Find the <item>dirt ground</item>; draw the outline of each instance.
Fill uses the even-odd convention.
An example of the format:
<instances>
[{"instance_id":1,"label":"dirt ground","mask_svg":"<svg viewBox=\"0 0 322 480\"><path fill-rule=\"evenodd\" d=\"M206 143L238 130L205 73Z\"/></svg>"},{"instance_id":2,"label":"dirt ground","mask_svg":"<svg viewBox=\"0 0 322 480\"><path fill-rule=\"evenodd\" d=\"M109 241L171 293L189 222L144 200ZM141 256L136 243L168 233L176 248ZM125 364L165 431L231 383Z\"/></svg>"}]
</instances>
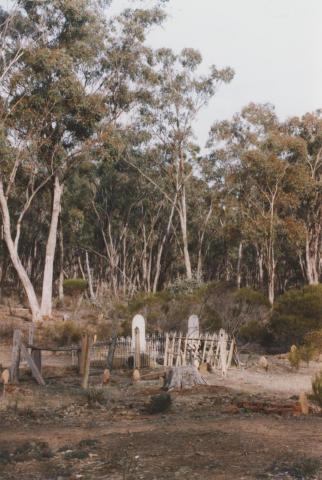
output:
<instances>
[{"instance_id":1,"label":"dirt ground","mask_svg":"<svg viewBox=\"0 0 322 480\"><path fill-rule=\"evenodd\" d=\"M0 479L50 480L77 479L137 480L216 479L322 479L322 416L317 409L306 416L299 414L298 397L301 390L310 393L312 375L322 367L321 363L313 363L308 367L302 366L299 372L292 372L286 360L271 357L268 372L261 370L255 359L247 359L243 369L231 369L224 380L218 373L206 376L209 385L182 392L171 392L172 403L169 410L155 414L149 413L150 397L162 393L160 378L151 379L151 371L142 372L142 381L132 384L130 370L113 372L109 385L100 388L101 370L92 370L90 379L91 387L86 393L79 386L79 378L73 367L65 367L69 359L58 356L45 358L44 374L47 387L38 387L26 371L17 387L12 385L0 401ZM4 368L10 361L10 349L0 345L0 363Z\"/></svg>"}]
</instances>

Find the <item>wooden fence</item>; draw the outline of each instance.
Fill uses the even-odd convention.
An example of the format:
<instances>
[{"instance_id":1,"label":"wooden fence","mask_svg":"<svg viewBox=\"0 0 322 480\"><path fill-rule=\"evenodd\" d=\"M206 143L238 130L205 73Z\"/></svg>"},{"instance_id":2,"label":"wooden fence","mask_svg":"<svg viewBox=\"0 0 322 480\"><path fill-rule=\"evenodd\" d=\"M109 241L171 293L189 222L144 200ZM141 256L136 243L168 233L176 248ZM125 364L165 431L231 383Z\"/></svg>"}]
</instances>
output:
<instances>
[{"instance_id":1,"label":"wooden fence","mask_svg":"<svg viewBox=\"0 0 322 480\"><path fill-rule=\"evenodd\" d=\"M146 347L145 352L140 354L140 367L156 367L157 365L170 366L179 366L196 363L207 363L211 368L221 370L222 374L226 375L227 371L231 366L233 358L236 357L236 347L234 339L229 337L224 330L220 330L219 333L207 334L202 334L197 337L189 337L179 332L173 332L162 334L151 335L146 337ZM131 337L119 337L116 342L113 363L113 368L118 368L133 367L135 363L135 347ZM105 342L98 342L92 345L90 353L91 366L105 366L111 342L110 340Z\"/></svg>"}]
</instances>

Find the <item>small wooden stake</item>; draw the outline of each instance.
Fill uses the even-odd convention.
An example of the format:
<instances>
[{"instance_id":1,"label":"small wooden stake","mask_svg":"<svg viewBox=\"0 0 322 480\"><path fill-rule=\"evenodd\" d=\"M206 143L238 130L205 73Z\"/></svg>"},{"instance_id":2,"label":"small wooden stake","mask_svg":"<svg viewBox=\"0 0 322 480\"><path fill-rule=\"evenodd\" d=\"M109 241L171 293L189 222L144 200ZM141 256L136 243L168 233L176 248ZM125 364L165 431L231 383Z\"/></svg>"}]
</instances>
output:
<instances>
[{"instance_id":1,"label":"small wooden stake","mask_svg":"<svg viewBox=\"0 0 322 480\"><path fill-rule=\"evenodd\" d=\"M93 339L87 335L86 334L86 339L84 352L83 356L84 362L84 366L82 382L82 388L87 389L88 387L89 376L90 368L90 351L92 344Z\"/></svg>"},{"instance_id":2,"label":"small wooden stake","mask_svg":"<svg viewBox=\"0 0 322 480\"><path fill-rule=\"evenodd\" d=\"M13 341L12 356L11 360L10 375L11 383L18 383L19 381L19 375L20 353L20 349L21 345L22 333L20 330L14 330Z\"/></svg>"}]
</instances>

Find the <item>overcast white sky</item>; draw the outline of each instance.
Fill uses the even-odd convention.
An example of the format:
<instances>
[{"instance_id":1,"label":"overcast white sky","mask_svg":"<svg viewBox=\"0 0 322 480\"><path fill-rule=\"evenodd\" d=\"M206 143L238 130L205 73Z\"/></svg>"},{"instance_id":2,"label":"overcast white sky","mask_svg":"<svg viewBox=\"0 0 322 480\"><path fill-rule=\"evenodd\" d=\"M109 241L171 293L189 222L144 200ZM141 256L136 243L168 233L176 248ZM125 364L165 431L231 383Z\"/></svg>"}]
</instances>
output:
<instances>
[{"instance_id":1,"label":"overcast white sky","mask_svg":"<svg viewBox=\"0 0 322 480\"><path fill-rule=\"evenodd\" d=\"M214 120L227 118L251 101L273 103L281 117L301 114L322 107L322 0L169 0L167 7L169 17L163 27L153 31L148 40L153 47L167 46L177 50L187 47L197 48L203 53L205 68L213 63L219 67L230 66L235 69L236 75L232 83L221 88L217 95L206 110L201 113L195 129L202 144L206 141L209 129ZM118 9L130 2L127 0L114 0L114 9ZM0 4L5 5L8 0L0 0Z\"/></svg>"},{"instance_id":2,"label":"overcast white sky","mask_svg":"<svg viewBox=\"0 0 322 480\"><path fill-rule=\"evenodd\" d=\"M196 130L201 141L205 142L210 125L214 120L227 118L251 101L260 102L272 102L276 107L277 113L282 117L302 114L322 107L322 0L170 0L168 7L170 17L162 29L153 32L149 40L155 46L165 45L177 50L187 46L199 49L203 55L205 65L232 66L237 74L232 83L221 88L216 97L201 115Z\"/></svg>"}]
</instances>

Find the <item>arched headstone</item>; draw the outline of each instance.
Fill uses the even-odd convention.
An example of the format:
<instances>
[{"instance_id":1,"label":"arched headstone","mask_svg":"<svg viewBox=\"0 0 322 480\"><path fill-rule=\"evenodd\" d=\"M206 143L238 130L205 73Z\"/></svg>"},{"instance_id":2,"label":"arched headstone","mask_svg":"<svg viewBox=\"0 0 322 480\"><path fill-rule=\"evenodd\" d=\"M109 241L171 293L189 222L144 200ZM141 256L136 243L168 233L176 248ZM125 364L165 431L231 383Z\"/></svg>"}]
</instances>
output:
<instances>
[{"instance_id":1,"label":"arched headstone","mask_svg":"<svg viewBox=\"0 0 322 480\"><path fill-rule=\"evenodd\" d=\"M135 315L132 321L132 349L134 352L135 346L135 331L137 327L139 330L139 339L140 349L141 353L145 353L146 349L146 345L145 326L145 320L143 316L139 314Z\"/></svg>"},{"instance_id":2,"label":"arched headstone","mask_svg":"<svg viewBox=\"0 0 322 480\"><path fill-rule=\"evenodd\" d=\"M188 320L188 334L187 332L188 337L192 338L196 338L199 337L199 319L197 315L191 315Z\"/></svg>"}]
</instances>

